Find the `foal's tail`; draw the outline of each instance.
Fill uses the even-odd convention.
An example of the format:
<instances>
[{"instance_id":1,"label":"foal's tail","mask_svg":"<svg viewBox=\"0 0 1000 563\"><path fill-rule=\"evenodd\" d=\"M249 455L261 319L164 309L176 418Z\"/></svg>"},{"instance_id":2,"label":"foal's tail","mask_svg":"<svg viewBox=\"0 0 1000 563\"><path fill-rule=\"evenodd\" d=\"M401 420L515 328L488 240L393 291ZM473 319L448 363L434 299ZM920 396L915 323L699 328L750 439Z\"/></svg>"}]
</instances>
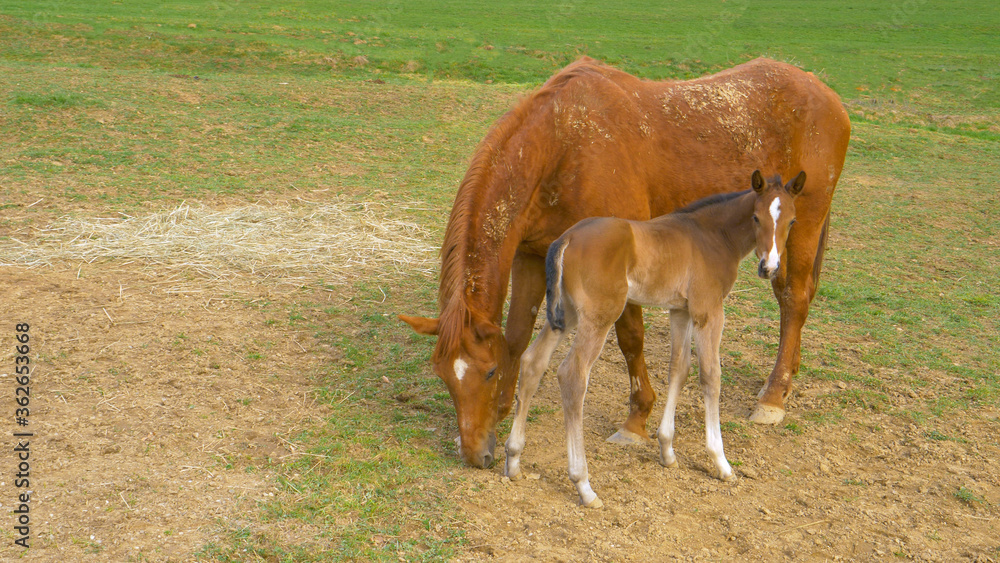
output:
<instances>
[{"instance_id":1,"label":"foal's tail","mask_svg":"<svg viewBox=\"0 0 1000 563\"><path fill-rule=\"evenodd\" d=\"M560 331L565 330L565 315L562 291L563 256L568 239L564 236L558 239L549 246L546 259L546 282L547 320L553 329Z\"/></svg>"}]
</instances>

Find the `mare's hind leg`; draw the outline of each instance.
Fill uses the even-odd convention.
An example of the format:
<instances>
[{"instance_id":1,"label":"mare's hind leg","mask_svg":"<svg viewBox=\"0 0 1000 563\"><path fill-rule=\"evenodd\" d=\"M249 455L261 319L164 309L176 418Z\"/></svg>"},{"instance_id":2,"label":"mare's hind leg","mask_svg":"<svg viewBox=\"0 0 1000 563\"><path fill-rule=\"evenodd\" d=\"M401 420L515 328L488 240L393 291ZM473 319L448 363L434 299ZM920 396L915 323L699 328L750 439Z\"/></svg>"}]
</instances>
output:
<instances>
[{"instance_id":1,"label":"mare's hind leg","mask_svg":"<svg viewBox=\"0 0 1000 563\"><path fill-rule=\"evenodd\" d=\"M512 479L520 478L520 457L525 445L526 421L532 397L536 392L554 351L564 335L572 328L567 326L567 331L555 331L547 321L534 343L526 350L521 358L522 372L519 379L514 419L511 430L505 445L506 453L505 475ZM566 315L569 322L571 315Z\"/></svg>"},{"instance_id":2,"label":"mare's hind leg","mask_svg":"<svg viewBox=\"0 0 1000 563\"><path fill-rule=\"evenodd\" d=\"M630 379L630 413L622 427L606 441L622 444L643 444L649 441L646 431L646 423L656 398L656 394L651 387L643 351L644 339L644 330L641 306L628 304L615 324L618 342L626 361Z\"/></svg>"},{"instance_id":3,"label":"mare's hind leg","mask_svg":"<svg viewBox=\"0 0 1000 563\"><path fill-rule=\"evenodd\" d=\"M536 317L545 292L545 281L544 258L520 252L516 252L512 268L511 294L505 332L511 363L507 372L498 374L500 395L498 407L498 420L503 420L509 413L513 403L515 384L518 379L520 357L530 343Z\"/></svg>"},{"instance_id":4,"label":"mare's hind leg","mask_svg":"<svg viewBox=\"0 0 1000 563\"><path fill-rule=\"evenodd\" d=\"M581 504L588 507L598 508L604 505L590 485L583 435L583 406L591 369L601 351L611 324L601 327L581 320L573 346L567 357L559 367L558 376L561 392L567 436L569 476L576 486L580 497Z\"/></svg>"},{"instance_id":5,"label":"mare's hind leg","mask_svg":"<svg viewBox=\"0 0 1000 563\"><path fill-rule=\"evenodd\" d=\"M679 394L684 385L690 369L691 355L691 335L692 331L689 313L685 310L671 310L670 314L671 328L671 351L668 380L668 392L663 416L657 433L660 446L660 464L666 467L677 467L677 461L672 445L675 433L675 412Z\"/></svg>"},{"instance_id":6,"label":"mare's hind leg","mask_svg":"<svg viewBox=\"0 0 1000 563\"><path fill-rule=\"evenodd\" d=\"M697 327L695 333L695 340L699 358L700 379L704 397L706 442L708 452L714 462L721 480L728 481L733 478L733 471L725 456L721 433L719 400L721 384L721 366L719 355L724 316L721 309L715 314L710 316L703 326Z\"/></svg>"}]
</instances>

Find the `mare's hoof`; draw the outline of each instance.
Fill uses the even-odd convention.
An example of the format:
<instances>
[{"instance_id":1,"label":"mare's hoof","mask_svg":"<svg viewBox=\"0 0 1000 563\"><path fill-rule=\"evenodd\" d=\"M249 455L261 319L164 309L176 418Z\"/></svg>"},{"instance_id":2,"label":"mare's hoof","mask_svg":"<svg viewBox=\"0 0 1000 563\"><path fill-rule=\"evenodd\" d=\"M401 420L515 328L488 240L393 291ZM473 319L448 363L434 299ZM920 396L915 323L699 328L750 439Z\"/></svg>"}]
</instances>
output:
<instances>
[{"instance_id":1,"label":"mare's hoof","mask_svg":"<svg viewBox=\"0 0 1000 563\"><path fill-rule=\"evenodd\" d=\"M756 408L749 418L750 421L759 424L766 424L775 425L779 423L783 420L785 413L783 408L766 405L758 404Z\"/></svg>"},{"instance_id":2,"label":"mare's hoof","mask_svg":"<svg viewBox=\"0 0 1000 563\"><path fill-rule=\"evenodd\" d=\"M606 439L607 442L622 445L644 445L650 442L652 440L647 437L622 428L618 430L615 434Z\"/></svg>"},{"instance_id":3,"label":"mare's hoof","mask_svg":"<svg viewBox=\"0 0 1000 563\"><path fill-rule=\"evenodd\" d=\"M585 508L596 509L603 508L604 504L599 497L595 497L590 503L584 503L581 499L581 503Z\"/></svg>"}]
</instances>

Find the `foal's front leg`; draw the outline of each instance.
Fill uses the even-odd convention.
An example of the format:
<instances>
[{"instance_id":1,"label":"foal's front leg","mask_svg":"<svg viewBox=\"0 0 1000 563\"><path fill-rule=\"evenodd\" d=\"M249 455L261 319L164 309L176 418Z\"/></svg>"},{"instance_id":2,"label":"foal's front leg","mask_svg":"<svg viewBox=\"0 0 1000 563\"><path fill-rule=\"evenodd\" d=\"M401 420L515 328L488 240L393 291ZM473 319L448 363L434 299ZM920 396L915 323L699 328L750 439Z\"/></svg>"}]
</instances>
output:
<instances>
[{"instance_id":1,"label":"foal's front leg","mask_svg":"<svg viewBox=\"0 0 1000 563\"><path fill-rule=\"evenodd\" d=\"M721 365L719 357L719 351L724 320L724 312L721 308L711 316L704 325L696 328L695 340L698 352L700 376L705 406L705 424L707 449L715 464L721 480L728 481L733 480L733 471L725 456L721 432L719 401L721 385Z\"/></svg>"},{"instance_id":2,"label":"foal's front leg","mask_svg":"<svg viewBox=\"0 0 1000 563\"><path fill-rule=\"evenodd\" d=\"M684 385L690 369L691 355L691 322L689 313L684 309L670 310L671 334L671 354L668 378L668 393L663 416L658 431L658 438L660 446L660 464L666 467L674 467L678 465L672 445L675 433L675 412L679 394Z\"/></svg>"},{"instance_id":3,"label":"foal's front leg","mask_svg":"<svg viewBox=\"0 0 1000 563\"><path fill-rule=\"evenodd\" d=\"M506 451L505 475L511 479L521 478L520 457L525 445L526 421L530 406L530 401L537 390L555 349L565 333L564 331L555 331L547 321L537 338L521 357L521 371L516 398L515 416L511 430L505 445Z\"/></svg>"},{"instance_id":4,"label":"foal's front leg","mask_svg":"<svg viewBox=\"0 0 1000 563\"><path fill-rule=\"evenodd\" d=\"M602 348L610 328L610 324L601 328L581 320L576 338L568 356L559 367L558 374L562 399L567 436L569 475L577 488L582 505L593 508L601 508L603 504L590 485L583 434L583 406L591 369Z\"/></svg>"}]
</instances>

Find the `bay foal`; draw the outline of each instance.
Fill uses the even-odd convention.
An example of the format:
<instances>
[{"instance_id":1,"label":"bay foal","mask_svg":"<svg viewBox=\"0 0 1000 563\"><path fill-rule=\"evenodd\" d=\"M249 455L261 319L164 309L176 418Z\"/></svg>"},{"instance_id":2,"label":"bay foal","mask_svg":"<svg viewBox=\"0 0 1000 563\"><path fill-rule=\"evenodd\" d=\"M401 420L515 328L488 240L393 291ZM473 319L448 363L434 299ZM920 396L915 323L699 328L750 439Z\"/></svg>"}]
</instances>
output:
<instances>
[{"instance_id":1,"label":"bay foal","mask_svg":"<svg viewBox=\"0 0 1000 563\"><path fill-rule=\"evenodd\" d=\"M516 397L516 414L506 445L506 475L514 480L520 476L520 455L524 449L526 420L530 401L558 343L574 327L578 330L570 351L558 370L566 429L570 479L575 483L583 506L598 507L603 505L589 483L582 427L583 404L591 369L601 350L610 329L628 304L669 308L671 324L671 354L668 391L663 418L658 431L661 464L670 468L677 465L673 447L675 406L690 367L692 327L700 365L699 371L704 397L707 448L722 480L731 480L733 473L723 451L719 414L721 369L719 351L724 320L723 302L736 280L740 260L756 248L759 277L772 280L784 270L785 243L796 217L794 200L804 186L805 171L783 186L780 176L765 181L758 170L751 175L751 190L709 197L671 214L643 222L612 218L590 218L577 223L550 246L547 256L547 320L538 337L521 358L522 373Z\"/></svg>"}]
</instances>

